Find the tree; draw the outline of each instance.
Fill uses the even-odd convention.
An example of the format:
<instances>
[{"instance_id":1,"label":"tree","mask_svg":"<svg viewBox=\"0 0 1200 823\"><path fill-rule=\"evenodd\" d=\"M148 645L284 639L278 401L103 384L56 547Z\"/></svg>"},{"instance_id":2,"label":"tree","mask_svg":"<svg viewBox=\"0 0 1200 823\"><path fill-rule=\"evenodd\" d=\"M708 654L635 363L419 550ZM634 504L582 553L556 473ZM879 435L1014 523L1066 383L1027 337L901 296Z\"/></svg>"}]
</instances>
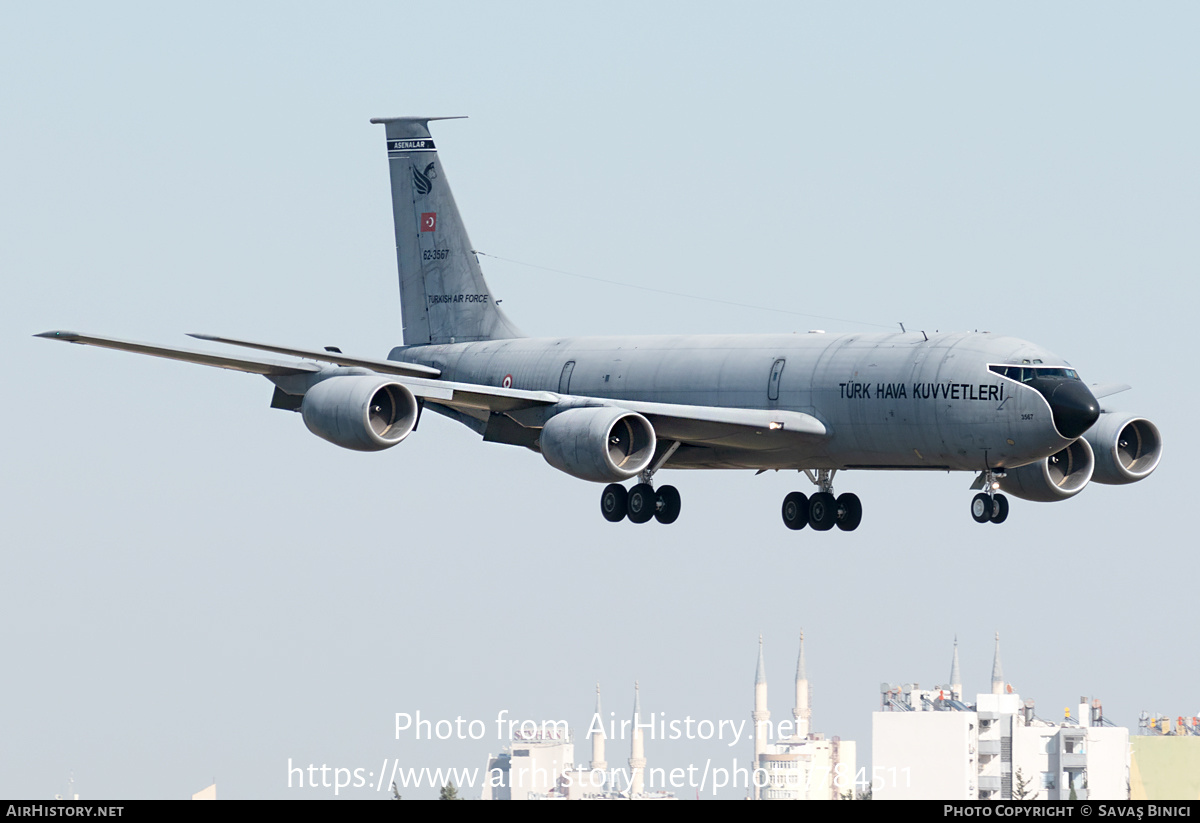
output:
<instances>
[{"instance_id":1,"label":"tree","mask_svg":"<svg viewBox=\"0 0 1200 823\"><path fill-rule=\"evenodd\" d=\"M1013 798L1017 800L1025 800L1031 797L1035 793L1029 789L1030 780L1024 777L1022 771L1019 767L1014 775L1015 785L1013 791Z\"/></svg>"},{"instance_id":2,"label":"tree","mask_svg":"<svg viewBox=\"0 0 1200 823\"><path fill-rule=\"evenodd\" d=\"M456 789L452 781L451 781L442 787L439 798L441 800L460 800Z\"/></svg>"}]
</instances>

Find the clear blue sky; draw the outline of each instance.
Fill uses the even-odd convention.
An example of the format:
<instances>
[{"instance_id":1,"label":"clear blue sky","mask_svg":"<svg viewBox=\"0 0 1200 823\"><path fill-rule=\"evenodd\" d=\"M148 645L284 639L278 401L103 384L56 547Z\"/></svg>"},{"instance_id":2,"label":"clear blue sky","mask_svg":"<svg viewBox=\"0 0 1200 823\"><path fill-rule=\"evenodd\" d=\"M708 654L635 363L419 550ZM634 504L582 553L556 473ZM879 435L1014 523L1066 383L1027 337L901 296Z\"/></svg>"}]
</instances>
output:
<instances>
[{"instance_id":1,"label":"clear blue sky","mask_svg":"<svg viewBox=\"0 0 1200 823\"><path fill-rule=\"evenodd\" d=\"M816 730L856 740L865 766L879 682L944 682L956 633L968 693L987 688L994 631L1002 632L1006 675L1049 718L1084 695L1101 697L1111 719L1133 727L1139 711L1195 714L1197 564L1185 467L1196 462L1193 314L1198 301L1197 10L1193 4L905 4L527 3L229 4L8 4L0 31L0 262L5 288L0 320L8 353L0 446L0 651L6 661L0 722L0 796L52 797L72 774L83 797L184 797L217 779L221 797L288 797L287 761L377 770L386 757L410 766L480 766L499 742L394 740L396 711L435 719L564 718L585 729L598 680L608 709L627 714L639 678L644 710L716 720L749 718L758 633L765 635L774 715L788 715L798 633L806 629ZM488 443L434 415L404 445L380 454L347 453L309 435L298 416L269 409L271 385L256 377L31 338L56 327L186 345L192 330L381 356L401 338L383 131L370 116L469 114L434 133L477 250L601 278L845 319L810 319L624 289L485 258L485 274L513 321L542 335L918 328L991 330L1036 341L1070 360L1088 380L1132 383L1110 405L1150 416L1163 430L1167 454L1153 478L1128 488L1094 486L1062 505L1019 503L1001 529L970 521L968 475L841 475L839 488L862 496L867 514L855 534L787 532L777 513L784 493L809 486L795 474L675 473L685 508L675 527L604 524L595 487L553 471L534 453ZM746 763L751 747L646 742L651 766Z\"/></svg>"}]
</instances>

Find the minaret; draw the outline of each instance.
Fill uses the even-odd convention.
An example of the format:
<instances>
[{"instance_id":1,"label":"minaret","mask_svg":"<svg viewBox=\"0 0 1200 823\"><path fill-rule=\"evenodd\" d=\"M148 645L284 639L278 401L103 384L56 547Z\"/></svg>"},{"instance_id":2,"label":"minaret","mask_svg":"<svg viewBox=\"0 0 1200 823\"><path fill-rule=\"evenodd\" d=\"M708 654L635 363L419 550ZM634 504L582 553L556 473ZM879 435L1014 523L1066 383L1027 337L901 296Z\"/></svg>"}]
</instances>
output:
<instances>
[{"instance_id":1,"label":"minaret","mask_svg":"<svg viewBox=\"0 0 1200 823\"><path fill-rule=\"evenodd\" d=\"M995 653L991 680L992 694L997 695L1001 695L1005 693L1005 686L1000 657L999 633L996 631L995 640Z\"/></svg>"},{"instance_id":2,"label":"minaret","mask_svg":"<svg viewBox=\"0 0 1200 823\"><path fill-rule=\"evenodd\" d=\"M958 652L957 647L957 638L955 635L951 670L949 682L952 700L962 701L962 687Z\"/></svg>"},{"instance_id":3,"label":"minaret","mask_svg":"<svg viewBox=\"0 0 1200 823\"><path fill-rule=\"evenodd\" d=\"M770 713L767 706L767 687L763 654L763 641L760 633L759 642L759 650L755 682L755 702L752 717L754 724L754 769L759 768L760 756L766 752ZM755 787L755 799L761 799L762 788Z\"/></svg>"},{"instance_id":4,"label":"minaret","mask_svg":"<svg viewBox=\"0 0 1200 823\"><path fill-rule=\"evenodd\" d=\"M796 673L796 684L795 707L793 711L793 715L796 722L796 737L802 739L807 738L811 731L811 688L807 678L804 648L804 633L801 629L799 652Z\"/></svg>"},{"instance_id":5,"label":"minaret","mask_svg":"<svg viewBox=\"0 0 1200 823\"><path fill-rule=\"evenodd\" d=\"M605 757L605 745L606 739L604 728L600 697L600 687L598 682L596 688L596 695L595 722L599 727L598 732L592 735L592 756L589 766L593 771L606 772L608 767Z\"/></svg>"},{"instance_id":6,"label":"minaret","mask_svg":"<svg viewBox=\"0 0 1200 823\"><path fill-rule=\"evenodd\" d=\"M630 792L630 799L636 798L644 793L644 770L646 763L643 736L640 720L640 694L638 684L635 680L635 699L633 713L633 728L631 738L631 755L629 761L631 779Z\"/></svg>"}]
</instances>

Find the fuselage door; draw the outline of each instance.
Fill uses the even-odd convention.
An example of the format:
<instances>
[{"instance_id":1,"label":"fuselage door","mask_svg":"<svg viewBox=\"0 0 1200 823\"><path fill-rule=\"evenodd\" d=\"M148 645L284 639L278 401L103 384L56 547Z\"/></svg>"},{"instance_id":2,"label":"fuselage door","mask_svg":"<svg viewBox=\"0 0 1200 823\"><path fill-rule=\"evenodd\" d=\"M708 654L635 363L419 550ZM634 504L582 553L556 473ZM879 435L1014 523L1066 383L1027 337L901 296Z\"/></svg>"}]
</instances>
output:
<instances>
[{"instance_id":1,"label":"fuselage door","mask_svg":"<svg viewBox=\"0 0 1200 823\"><path fill-rule=\"evenodd\" d=\"M575 365L575 361L568 361L563 368L560 377L558 392L565 395L570 393L570 380L573 369Z\"/></svg>"},{"instance_id":2,"label":"fuselage door","mask_svg":"<svg viewBox=\"0 0 1200 823\"><path fill-rule=\"evenodd\" d=\"M778 402L781 376L786 360L782 358L775 360L771 370L768 386L768 400L774 402Z\"/></svg>"}]
</instances>

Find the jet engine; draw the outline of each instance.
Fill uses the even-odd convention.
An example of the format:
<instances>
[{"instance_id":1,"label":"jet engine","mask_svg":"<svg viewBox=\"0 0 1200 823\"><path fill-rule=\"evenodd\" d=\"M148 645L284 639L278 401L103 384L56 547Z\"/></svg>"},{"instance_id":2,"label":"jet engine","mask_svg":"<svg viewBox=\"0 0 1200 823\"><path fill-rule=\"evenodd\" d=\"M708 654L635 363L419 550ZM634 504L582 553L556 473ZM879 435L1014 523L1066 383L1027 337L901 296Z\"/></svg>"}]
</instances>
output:
<instances>
[{"instance_id":1,"label":"jet engine","mask_svg":"<svg viewBox=\"0 0 1200 823\"><path fill-rule=\"evenodd\" d=\"M1040 502L1053 502L1066 499L1082 491L1094 474L1095 460L1092 449L1088 442L1081 438L1057 453L1032 464L1009 470L999 482L1002 490L1018 498Z\"/></svg>"},{"instance_id":2,"label":"jet engine","mask_svg":"<svg viewBox=\"0 0 1200 823\"><path fill-rule=\"evenodd\" d=\"M545 423L540 436L540 449L547 462L555 468L580 479L597 482L619 482L638 474L649 466L656 448L656 439L653 427L643 415L612 407L587 407L569 409L556 414Z\"/></svg>"},{"instance_id":3,"label":"jet engine","mask_svg":"<svg viewBox=\"0 0 1200 823\"><path fill-rule=\"evenodd\" d=\"M376 451L388 448L402 441L416 426L418 406L415 396L408 387L389 378L365 375L332 377L316 384L304 395L301 411L305 424L312 433L340 447L361 451Z\"/></svg>"},{"instance_id":4,"label":"jet engine","mask_svg":"<svg viewBox=\"0 0 1200 823\"><path fill-rule=\"evenodd\" d=\"M1147 419L1128 414L1105 412L1084 436L1094 451L1096 460L1095 472L1092 479L1099 483L1117 485L1135 482L1144 478L1154 471L1161 457L1162 441L1157 427Z\"/></svg>"}]
</instances>

